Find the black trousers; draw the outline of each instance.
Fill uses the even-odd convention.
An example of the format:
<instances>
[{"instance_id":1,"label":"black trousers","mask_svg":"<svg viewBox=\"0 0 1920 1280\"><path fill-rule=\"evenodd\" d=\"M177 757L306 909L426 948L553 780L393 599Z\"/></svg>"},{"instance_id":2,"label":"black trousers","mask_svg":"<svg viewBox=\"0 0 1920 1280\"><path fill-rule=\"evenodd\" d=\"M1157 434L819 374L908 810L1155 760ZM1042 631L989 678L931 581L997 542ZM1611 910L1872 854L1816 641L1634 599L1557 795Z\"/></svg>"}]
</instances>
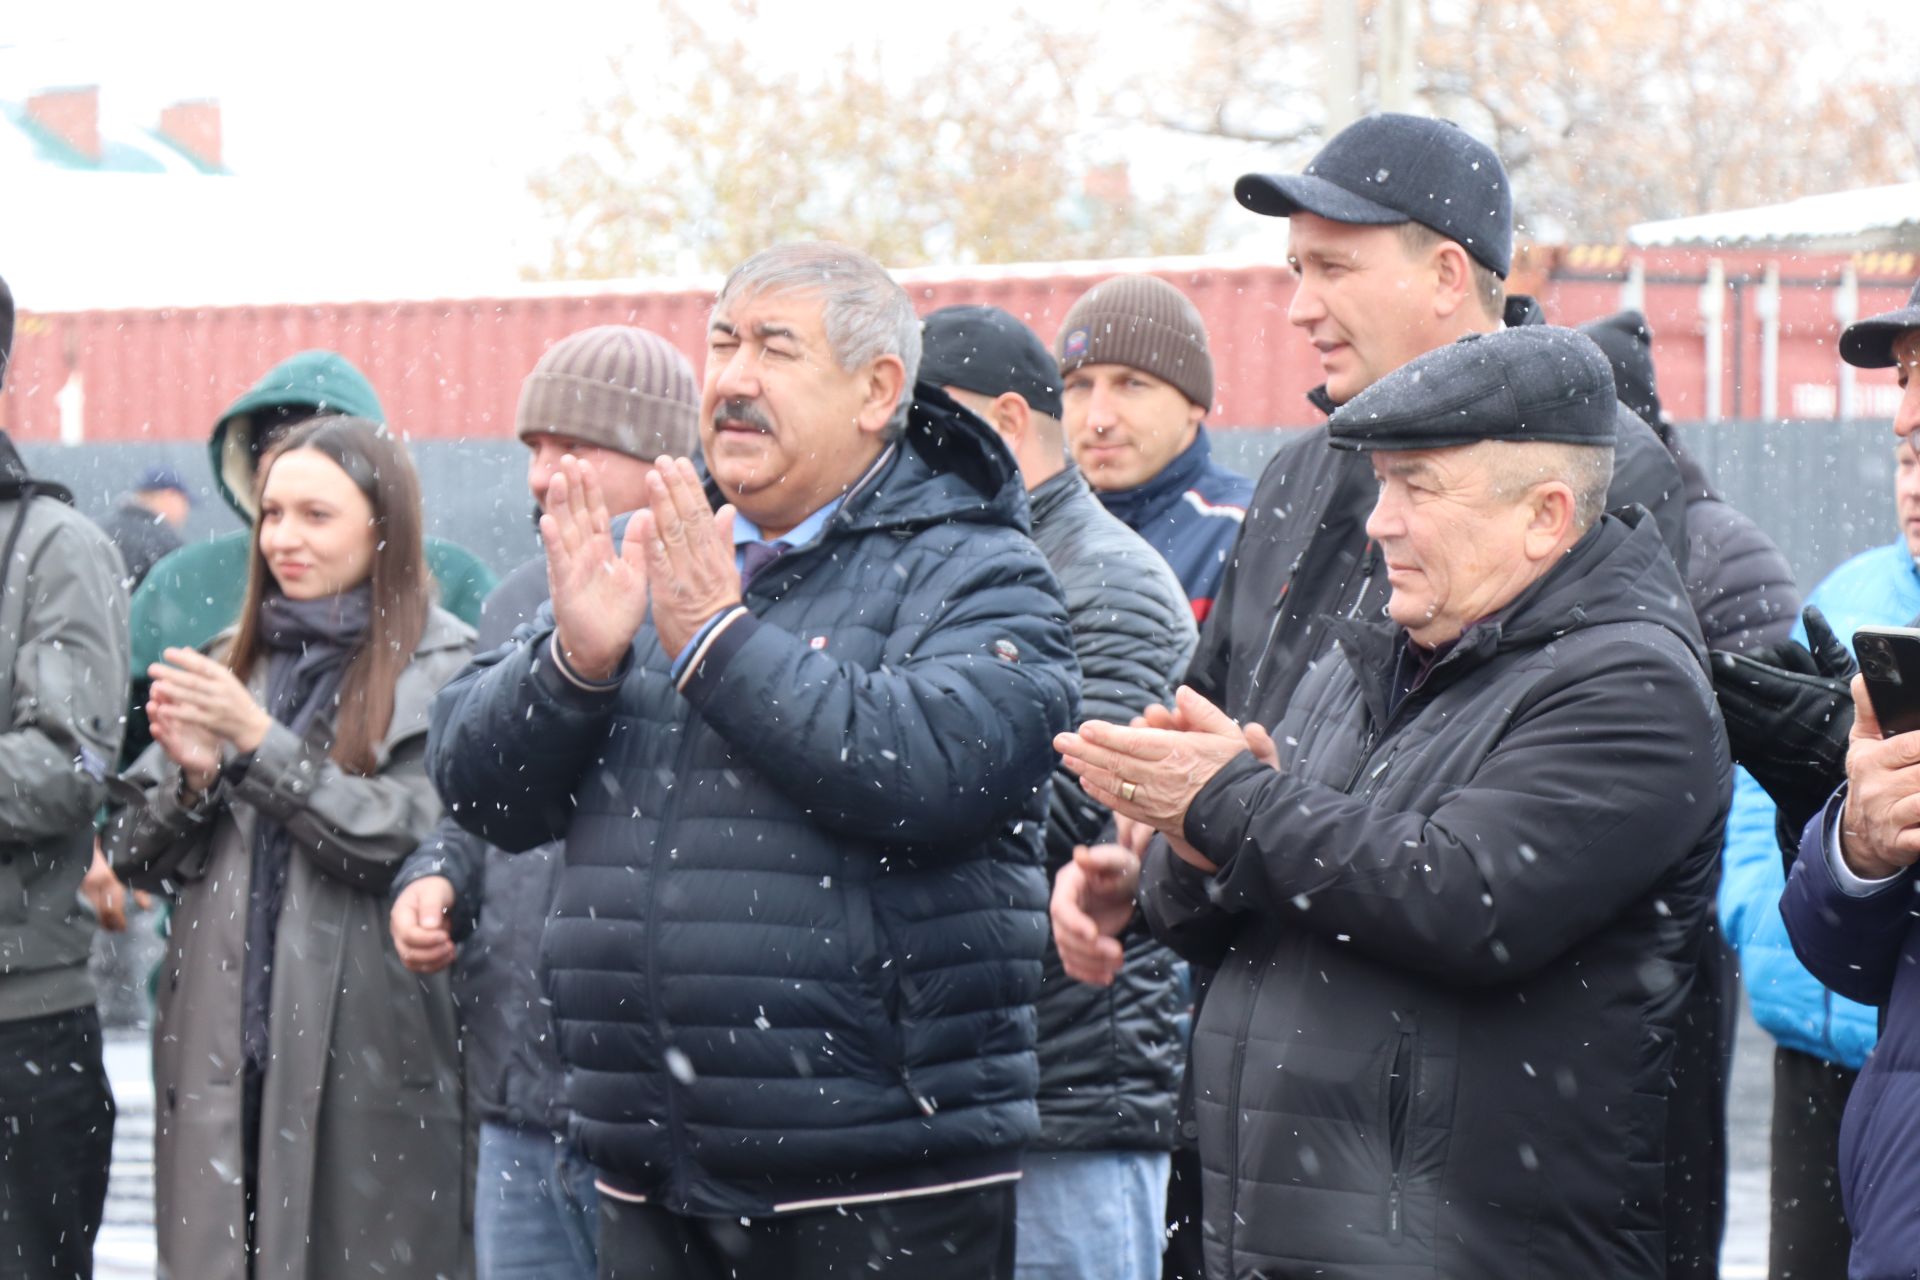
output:
<instances>
[{"instance_id":1,"label":"black trousers","mask_svg":"<svg viewBox=\"0 0 1920 1280\"><path fill-rule=\"evenodd\" d=\"M103 1061L100 1023L95 1009L89 1008L0 1024L0 1278L7 1280L91 1280L94 1241L102 1218L107 1187L115 1110Z\"/></svg>"},{"instance_id":2,"label":"black trousers","mask_svg":"<svg viewBox=\"0 0 1920 1280\"><path fill-rule=\"evenodd\" d=\"M1015 1194L1012 1182L974 1190L749 1220L687 1217L601 1195L599 1231L599 1280L866 1280L870 1277L897 1277L901 1280L1013 1280L1015 1249Z\"/></svg>"},{"instance_id":3,"label":"black trousers","mask_svg":"<svg viewBox=\"0 0 1920 1280\"><path fill-rule=\"evenodd\" d=\"M1694 983L1680 1012L1675 1042L1667 1133L1666 1196L1667 1280L1713 1280L1719 1276L1719 1260L1726 1215L1727 1159L1727 1095L1739 999L1738 963L1710 913Z\"/></svg>"},{"instance_id":4,"label":"black trousers","mask_svg":"<svg viewBox=\"0 0 1920 1280\"><path fill-rule=\"evenodd\" d=\"M1774 1058L1774 1095L1772 1104L1769 1275L1772 1280L1803 1280L1847 1274L1851 1235L1842 1209L1838 1156L1840 1121L1858 1073L1791 1049L1776 1047Z\"/></svg>"}]
</instances>

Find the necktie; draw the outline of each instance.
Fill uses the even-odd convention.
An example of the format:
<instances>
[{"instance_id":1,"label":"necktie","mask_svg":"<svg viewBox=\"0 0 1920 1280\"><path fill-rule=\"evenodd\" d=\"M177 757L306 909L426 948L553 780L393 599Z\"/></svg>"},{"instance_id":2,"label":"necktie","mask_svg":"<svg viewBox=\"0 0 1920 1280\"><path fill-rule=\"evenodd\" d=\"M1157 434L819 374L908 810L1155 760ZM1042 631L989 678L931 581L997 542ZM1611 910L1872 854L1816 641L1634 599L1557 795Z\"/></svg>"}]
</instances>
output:
<instances>
[{"instance_id":1,"label":"necktie","mask_svg":"<svg viewBox=\"0 0 1920 1280\"><path fill-rule=\"evenodd\" d=\"M768 542L749 542L742 544L741 586L743 591L759 572L791 548L785 541Z\"/></svg>"}]
</instances>

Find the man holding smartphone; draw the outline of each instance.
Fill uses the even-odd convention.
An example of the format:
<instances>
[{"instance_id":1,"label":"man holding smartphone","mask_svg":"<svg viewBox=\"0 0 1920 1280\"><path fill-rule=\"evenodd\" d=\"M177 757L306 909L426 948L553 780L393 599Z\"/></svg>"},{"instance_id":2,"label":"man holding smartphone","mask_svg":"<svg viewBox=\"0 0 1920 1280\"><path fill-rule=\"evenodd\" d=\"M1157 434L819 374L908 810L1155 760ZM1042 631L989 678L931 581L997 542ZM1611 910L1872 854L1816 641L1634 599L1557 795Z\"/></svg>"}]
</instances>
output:
<instances>
[{"instance_id":1,"label":"man holding smartphone","mask_svg":"<svg viewBox=\"0 0 1920 1280\"><path fill-rule=\"evenodd\" d=\"M1884 1010L1882 1041L1852 1086L1841 1127L1841 1192L1853 1239L1847 1274L1856 1277L1911 1275L1913 1258L1920 1255L1920 1215L1913 1195L1920 1182L1920 958L1920 929L1915 928L1916 861L1920 861L1920 732L1884 736L1861 678L1853 681L1854 722L1848 746L1845 782L1807 829L1780 907L1793 948L1812 975L1841 996ZM1901 520L1909 554L1920 551L1920 491L1909 500L1908 481L1920 470L1912 448L1920 422L1920 288L1917 284L1907 307L1851 325L1840 340L1842 358L1861 368L1895 367L1904 394L1893 424L1902 452Z\"/></svg>"}]
</instances>

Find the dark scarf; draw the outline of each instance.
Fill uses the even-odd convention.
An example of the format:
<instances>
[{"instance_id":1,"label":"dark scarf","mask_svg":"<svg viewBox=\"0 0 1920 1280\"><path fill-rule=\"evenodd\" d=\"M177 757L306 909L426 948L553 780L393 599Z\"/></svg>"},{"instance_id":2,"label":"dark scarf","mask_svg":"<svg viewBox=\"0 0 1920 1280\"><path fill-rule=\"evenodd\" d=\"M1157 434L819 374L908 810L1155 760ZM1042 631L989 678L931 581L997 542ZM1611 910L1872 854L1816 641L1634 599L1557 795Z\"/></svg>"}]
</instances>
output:
<instances>
[{"instance_id":1,"label":"dark scarf","mask_svg":"<svg viewBox=\"0 0 1920 1280\"><path fill-rule=\"evenodd\" d=\"M324 717L319 733L330 738L341 685L350 658L365 640L370 624L371 586L366 584L350 591L316 600L290 600L274 590L261 601L258 635L268 663L265 711L304 741ZM272 964L292 845L284 826L263 812L257 812L252 847L242 1039L248 1065L261 1071L268 1062ZM232 766L243 771L249 761L243 759Z\"/></svg>"}]
</instances>

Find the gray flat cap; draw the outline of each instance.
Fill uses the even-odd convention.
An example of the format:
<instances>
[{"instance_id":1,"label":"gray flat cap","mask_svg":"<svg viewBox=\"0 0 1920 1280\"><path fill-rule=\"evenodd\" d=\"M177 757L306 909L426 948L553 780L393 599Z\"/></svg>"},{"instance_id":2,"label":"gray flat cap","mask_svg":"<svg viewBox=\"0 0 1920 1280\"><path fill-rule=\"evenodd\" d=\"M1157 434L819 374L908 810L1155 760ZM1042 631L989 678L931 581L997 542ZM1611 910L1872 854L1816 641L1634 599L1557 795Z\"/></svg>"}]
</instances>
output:
<instances>
[{"instance_id":1,"label":"gray flat cap","mask_svg":"<svg viewBox=\"0 0 1920 1280\"><path fill-rule=\"evenodd\" d=\"M1331 446L1351 450L1406 450L1457 447L1490 440L1611 446L1615 439L1616 392L1609 359L1591 339L1573 329L1532 325L1468 337L1423 355L1377 381L1335 412L1329 424Z\"/></svg>"}]
</instances>

